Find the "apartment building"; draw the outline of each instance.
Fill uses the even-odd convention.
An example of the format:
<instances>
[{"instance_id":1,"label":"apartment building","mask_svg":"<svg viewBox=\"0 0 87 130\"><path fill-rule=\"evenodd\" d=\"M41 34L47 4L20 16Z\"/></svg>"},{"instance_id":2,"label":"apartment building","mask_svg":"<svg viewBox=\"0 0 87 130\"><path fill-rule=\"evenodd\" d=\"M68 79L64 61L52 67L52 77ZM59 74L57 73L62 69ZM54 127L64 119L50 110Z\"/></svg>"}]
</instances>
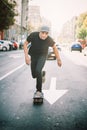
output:
<instances>
[{"instance_id":1,"label":"apartment building","mask_svg":"<svg viewBox=\"0 0 87 130\"><path fill-rule=\"evenodd\" d=\"M41 21L40 10L40 6L30 5L29 8L28 19L29 17L28 21L28 25L30 33L31 32L37 30L40 25L41 25Z\"/></svg>"},{"instance_id":2,"label":"apartment building","mask_svg":"<svg viewBox=\"0 0 87 130\"><path fill-rule=\"evenodd\" d=\"M8 0L11 2L16 2L17 4L15 8L15 10L18 14L19 15L15 17L15 24L12 26L7 30L5 30L4 37L5 39L14 40L12 39L19 41L21 39L21 35L23 35L23 38L26 34L26 29L27 31L26 27L27 23L28 11L28 0Z\"/></svg>"},{"instance_id":3,"label":"apartment building","mask_svg":"<svg viewBox=\"0 0 87 130\"><path fill-rule=\"evenodd\" d=\"M5 39L13 40L13 39L18 41L19 42L23 40L21 39L26 39L27 36L30 32L35 31L38 29L41 24L43 24L43 22L47 24L49 24L49 26L51 25L49 21L48 23L48 20L44 18L41 18L40 11L40 6L34 5L30 5L29 0L8 0L11 2L16 2L17 4L15 8L15 12L16 10L18 14L19 15L15 17L15 24L12 26L7 30L5 30Z\"/></svg>"}]
</instances>

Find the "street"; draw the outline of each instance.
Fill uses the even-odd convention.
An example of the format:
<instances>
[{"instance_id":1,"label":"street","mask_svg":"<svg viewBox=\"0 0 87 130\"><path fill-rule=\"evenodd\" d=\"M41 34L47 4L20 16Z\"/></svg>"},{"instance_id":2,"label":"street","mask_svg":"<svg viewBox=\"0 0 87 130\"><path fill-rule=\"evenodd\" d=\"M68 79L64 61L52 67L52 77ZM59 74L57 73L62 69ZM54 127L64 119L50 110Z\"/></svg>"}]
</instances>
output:
<instances>
[{"instance_id":1,"label":"street","mask_svg":"<svg viewBox=\"0 0 87 130\"><path fill-rule=\"evenodd\" d=\"M46 70L46 80L44 84L43 83L44 100L43 104L39 105L34 105L33 102L33 95L36 89L35 88L35 79L33 79L31 75L30 64L29 66L25 64L25 62L23 50L16 50L18 51L0 52L0 130L86 130L87 128L87 56L84 56L82 53L78 52L61 51L60 54L62 61L62 67L58 67L56 61L57 60L47 60L45 65L44 70Z\"/></svg>"}]
</instances>

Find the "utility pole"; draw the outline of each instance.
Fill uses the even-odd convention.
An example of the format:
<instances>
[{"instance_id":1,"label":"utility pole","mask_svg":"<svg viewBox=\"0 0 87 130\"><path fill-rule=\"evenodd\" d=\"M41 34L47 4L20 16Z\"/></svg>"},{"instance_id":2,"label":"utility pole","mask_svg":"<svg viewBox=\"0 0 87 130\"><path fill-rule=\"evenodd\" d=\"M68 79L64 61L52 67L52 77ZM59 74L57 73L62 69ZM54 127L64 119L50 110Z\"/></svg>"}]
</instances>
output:
<instances>
[{"instance_id":1,"label":"utility pole","mask_svg":"<svg viewBox=\"0 0 87 130\"><path fill-rule=\"evenodd\" d=\"M29 11L29 0L27 0L28 6L27 4L26 11L26 34L28 37L28 23Z\"/></svg>"},{"instance_id":2,"label":"utility pole","mask_svg":"<svg viewBox=\"0 0 87 130\"><path fill-rule=\"evenodd\" d=\"M21 0L21 36L20 49L22 49L22 46L23 42L22 44L23 40L23 35L24 31L23 26L25 27L26 31L26 36L28 32L27 26L28 18L28 6L29 0Z\"/></svg>"},{"instance_id":3,"label":"utility pole","mask_svg":"<svg viewBox=\"0 0 87 130\"><path fill-rule=\"evenodd\" d=\"M20 45L20 49L22 49L22 34L23 22L23 0L21 0L21 40Z\"/></svg>"}]
</instances>

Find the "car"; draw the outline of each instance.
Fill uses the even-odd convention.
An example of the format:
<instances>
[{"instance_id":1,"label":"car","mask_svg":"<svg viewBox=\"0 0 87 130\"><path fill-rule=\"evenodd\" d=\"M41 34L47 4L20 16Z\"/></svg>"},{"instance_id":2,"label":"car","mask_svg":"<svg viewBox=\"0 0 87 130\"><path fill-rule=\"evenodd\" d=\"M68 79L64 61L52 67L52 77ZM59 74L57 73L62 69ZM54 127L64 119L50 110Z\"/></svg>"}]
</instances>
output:
<instances>
[{"instance_id":1,"label":"car","mask_svg":"<svg viewBox=\"0 0 87 130\"><path fill-rule=\"evenodd\" d=\"M4 51L11 50L12 50L12 42L8 40L0 40L0 50Z\"/></svg>"},{"instance_id":2,"label":"car","mask_svg":"<svg viewBox=\"0 0 87 130\"><path fill-rule=\"evenodd\" d=\"M56 60L56 56L55 55L52 47L49 47L48 50L48 55L47 59L52 59ZM57 49L60 51L61 51L61 46L58 44L56 44Z\"/></svg>"},{"instance_id":3,"label":"car","mask_svg":"<svg viewBox=\"0 0 87 130\"><path fill-rule=\"evenodd\" d=\"M48 49L48 55L47 59L54 59L55 61L56 57L54 53L53 50L53 49L54 48L50 47Z\"/></svg>"},{"instance_id":4,"label":"car","mask_svg":"<svg viewBox=\"0 0 87 130\"><path fill-rule=\"evenodd\" d=\"M71 47L71 51L78 51L82 52L82 47L80 43L78 42L74 43Z\"/></svg>"},{"instance_id":5,"label":"car","mask_svg":"<svg viewBox=\"0 0 87 130\"><path fill-rule=\"evenodd\" d=\"M87 48L86 46L83 50L84 57L85 56L87 56Z\"/></svg>"},{"instance_id":6,"label":"car","mask_svg":"<svg viewBox=\"0 0 87 130\"><path fill-rule=\"evenodd\" d=\"M11 50L12 46L12 43L10 41L6 40L0 40L0 50L4 51Z\"/></svg>"},{"instance_id":7,"label":"car","mask_svg":"<svg viewBox=\"0 0 87 130\"><path fill-rule=\"evenodd\" d=\"M57 48L60 52L61 50L61 46L57 44L56 45Z\"/></svg>"},{"instance_id":8,"label":"car","mask_svg":"<svg viewBox=\"0 0 87 130\"><path fill-rule=\"evenodd\" d=\"M15 41L12 41L13 44L12 45L13 50L17 50L19 48L19 44Z\"/></svg>"}]
</instances>

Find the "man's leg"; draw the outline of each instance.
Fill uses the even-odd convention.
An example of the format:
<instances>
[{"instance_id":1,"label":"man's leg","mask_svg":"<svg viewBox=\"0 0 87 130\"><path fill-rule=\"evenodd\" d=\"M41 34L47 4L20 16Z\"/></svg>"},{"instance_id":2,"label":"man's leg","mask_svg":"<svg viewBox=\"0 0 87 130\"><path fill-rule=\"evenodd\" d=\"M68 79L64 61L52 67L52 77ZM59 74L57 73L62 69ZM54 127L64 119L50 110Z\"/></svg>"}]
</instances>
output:
<instances>
[{"instance_id":1,"label":"man's leg","mask_svg":"<svg viewBox=\"0 0 87 130\"><path fill-rule=\"evenodd\" d=\"M32 77L35 78L36 78L36 72L37 60L38 60L37 57L31 57L31 69Z\"/></svg>"},{"instance_id":2,"label":"man's leg","mask_svg":"<svg viewBox=\"0 0 87 130\"><path fill-rule=\"evenodd\" d=\"M46 71L42 71L42 83L46 82L45 81L45 79Z\"/></svg>"},{"instance_id":3,"label":"man's leg","mask_svg":"<svg viewBox=\"0 0 87 130\"><path fill-rule=\"evenodd\" d=\"M46 59L46 57L44 56L39 56L37 62L36 71L36 75L37 79L36 77L37 82L36 87L38 92L39 90L41 93L42 89L42 70L44 66Z\"/></svg>"}]
</instances>

